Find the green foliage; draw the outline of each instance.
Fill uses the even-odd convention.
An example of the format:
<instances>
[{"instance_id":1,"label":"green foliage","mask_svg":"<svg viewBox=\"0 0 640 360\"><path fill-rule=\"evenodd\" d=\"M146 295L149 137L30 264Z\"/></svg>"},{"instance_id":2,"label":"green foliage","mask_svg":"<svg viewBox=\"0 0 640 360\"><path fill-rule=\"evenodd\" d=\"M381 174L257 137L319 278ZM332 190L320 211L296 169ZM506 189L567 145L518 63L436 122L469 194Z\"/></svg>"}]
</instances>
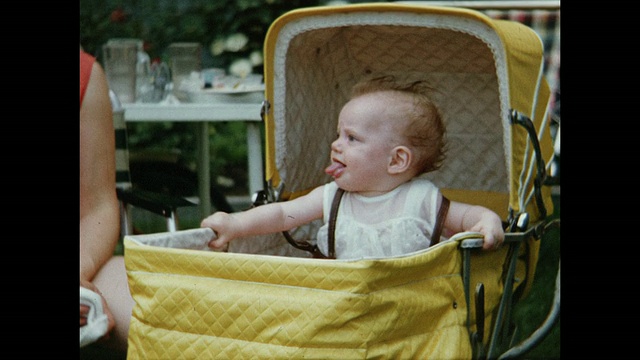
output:
<instances>
[{"instance_id":1,"label":"green foliage","mask_svg":"<svg viewBox=\"0 0 640 360\"><path fill-rule=\"evenodd\" d=\"M519 343L533 333L545 320L552 306L557 273L560 265L560 228L549 230L541 240L539 258L533 283L530 293L515 306L514 313L514 320L519 330L515 343ZM561 344L560 329L560 318L553 327L549 334L524 357L528 359L559 359ZM553 196L554 204L554 212L551 219L560 219L560 195Z\"/></svg>"},{"instance_id":2,"label":"green foliage","mask_svg":"<svg viewBox=\"0 0 640 360\"><path fill-rule=\"evenodd\" d=\"M239 122L229 122L210 127L210 151L212 159L212 179L221 175L234 180L235 184L235 190L228 191L236 195L244 195L248 194L247 152L247 129L246 124Z\"/></svg>"},{"instance_id":3,"label":"green foliage","mask_svg":"<svg viewBox=\"0 0 640 360\"><path fill-rule=\"evenodd\" d=\"M86 51L99 57L102 46L109 38L138 38L144 41L146 51L152 59L166 60L165 49L173 42L197 42L203 45L203 67L220 67L227 68L234 59L248 56L253 50L261 51L268 28L277 17L292 9L320 5L327 1L315 0L180 0L88 0L80 2L80 42ZM213 55L209 50L215 40L224 39L235 33L241 33L247 36L248 40L246 47L239 51ZM262 69L257 64L254 72L261 73Z\"/></svg>"},{"instance_id":4,"label":"green foliage","mask_svg":"<svg viewBox=\"0 0 640 360\"><path fill-rule=\"evenodd\" d=\"M150 158L172 154L180 162L192 169L196 168L196 144L199 127L191 123L169 122L141 122L128 124L128 140L130 152L139 156ZM216 176L223 176L231 179L236 183L230 191L239 195L248 195L247 148L246 124L242 122L222 122L209 124L209 141L211 158L210 169L212 182L216 180Z\"/></svg>"},{"instance_id":5,"label":"green foliage","mask_svg":"<svg viewBox=\"0 0 640 360\"><path fill-rule=\"evenodd\" d=\"M102 45L112 38L138 38L144 41L145 50L152 59L166 60L165 49L173 42L197 42L203 45L203 67L219 67L228 68L232 61L241 58L246 58L253 51L261 51L268 28L276 18L288 11L299 8L323 5L332 2L328 0L82 0L80 4L80 43L87 52L99 57ZM215 40L223 39L240 32L248 37L248 43L242 50L213 55L209 49ZM259 63L254 69L254 73L263 73ZM356 3L364 1L342 1L346 3ZM371 0L370 2L385 2L378 0Z\"/></svg>"}]
</instances>

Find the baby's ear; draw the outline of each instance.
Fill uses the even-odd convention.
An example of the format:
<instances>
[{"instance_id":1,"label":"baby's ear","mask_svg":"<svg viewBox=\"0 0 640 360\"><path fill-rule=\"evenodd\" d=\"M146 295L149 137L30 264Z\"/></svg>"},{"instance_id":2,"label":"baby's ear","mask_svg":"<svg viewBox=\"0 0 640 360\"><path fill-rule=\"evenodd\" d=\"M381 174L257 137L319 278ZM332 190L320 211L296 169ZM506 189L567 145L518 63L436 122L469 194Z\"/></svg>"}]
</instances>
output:
<instances>
[{"instance_id":1,"label":"baby's ear","mask_svg":"<svg viewBox=\"0 0 640 360\"><path fill-rule=\"evenodd\" d=\"M388 172L391 174L399 174L409 170L413 159L412 152L408 147L404 146L396 146L391 150L391 154L390 159L388 166Z\"/></svg>"}]
</instances>

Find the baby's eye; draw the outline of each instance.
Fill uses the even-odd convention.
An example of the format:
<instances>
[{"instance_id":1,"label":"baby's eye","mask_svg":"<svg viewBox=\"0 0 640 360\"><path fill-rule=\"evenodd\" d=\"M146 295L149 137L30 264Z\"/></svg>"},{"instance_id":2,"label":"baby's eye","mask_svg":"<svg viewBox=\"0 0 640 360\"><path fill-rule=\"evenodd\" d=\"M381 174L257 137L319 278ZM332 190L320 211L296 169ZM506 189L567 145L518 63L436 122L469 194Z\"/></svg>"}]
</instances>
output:
<instances>
[{"instance_id":1,"label":"baby's eye","mask_svg":"<svg viewBox=\"0 0 640 360\"><path fill-rule=\"evenodd\" d=\"M356 141L356 138L352 135L348 135L348 140L351 141Z\"/></svg>"}]
</instances>

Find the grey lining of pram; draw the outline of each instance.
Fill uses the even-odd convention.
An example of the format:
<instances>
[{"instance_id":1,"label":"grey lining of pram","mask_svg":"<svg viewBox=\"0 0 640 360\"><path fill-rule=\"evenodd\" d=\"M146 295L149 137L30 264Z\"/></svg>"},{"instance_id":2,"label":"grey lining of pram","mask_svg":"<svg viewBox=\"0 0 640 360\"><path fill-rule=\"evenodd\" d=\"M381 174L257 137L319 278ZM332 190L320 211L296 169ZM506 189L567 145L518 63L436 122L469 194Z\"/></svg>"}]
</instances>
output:
<instances>
[{"instance_id":1,"label":"grey lining of pram","mask_svg":"<svg viewBox=\"0 0 640 360\"><path fill-rule=\"evenodd\" d=\"M346 100L348 88L368 71L381 72L392 69L411 75L427 76L436 88L443 89L436 100L444 108L445 119L455 117L455 122L448 122L449 156L442 169L426 176L439 186L506 193L509 189L511 144L503 139L510 139L508 83L504 52L499 36L486 24L457 17L443 15L394 12L366 12L364 13L306 17L287 24L281 28L276 44L274 62L274 96L272 100L275 129L275 160L278 171L287 191L295 192L313 188L331 179L316 169L323 169L329 158L329 145L335 135L335 126L339 110ZM459 54L446 36L452 32L466 43L459 45L468 53L470 45L486 54L489 48L491 59L476 57L469 60ZM387 35L394 32L401 36L408 32L420 39L430 39L420 43L425 49L418 49L414 46L390 46L395 37ZM501 130L491 129L499 123L492 116L500 116ZM385 37L376 37L376 28L383 28ZM415 56L430 51L431 59ZM303 162L293 158L310 154ZM468 36L463 38L462 33L477 39L475 44ZM318 126L317 131L309 130L309 126ZM459 110L453 108L461 105L467 107ZM460 94L473 95L464 99Z\"/></svg>"}]
</instances>

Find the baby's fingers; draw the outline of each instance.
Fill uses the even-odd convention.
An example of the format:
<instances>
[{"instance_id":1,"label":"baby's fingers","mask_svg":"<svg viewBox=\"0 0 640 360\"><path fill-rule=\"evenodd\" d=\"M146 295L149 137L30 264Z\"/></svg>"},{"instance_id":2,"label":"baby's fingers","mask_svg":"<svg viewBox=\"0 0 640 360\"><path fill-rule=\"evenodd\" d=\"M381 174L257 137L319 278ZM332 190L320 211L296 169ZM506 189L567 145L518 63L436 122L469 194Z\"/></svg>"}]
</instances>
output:
<instances>
[{"instance_id":1,"label":"baby's fingers","mask_svg":"<svg viewBox=\"0 0 640 360\"><path fill-rule=\"evenodd\" d=\"M227 251L228 249L228 242L223 239L219 238L213 238L208 244L209 248L210 248L215 251Z\"/></svg>"},{"instance_id":2,"label":"baby's fingers","mask_svg":"<svg viewBox=\"0 0 640 360\"><path fill-rule=\"evenodd\" d=\"M494 250L498 249L500 245L499 244L492 235L486 235L486 233L484 237L483 248L485 250Z\"/></svg>"},{"instance_id":3,"label":"baby's fingers","mask_svg":"<svg viewBox=\"0 0 640 360\"><path fill-rule=\"evenodd\" d=\"M487 233L489 234L485 234L484 239L483 249L490 250L496 250L501 248L504 242L504 232L495 233L491 232Z\"/></svg>"},{"instance_id":4,"label":"baby's fingers","mask_svg":"<svg viewBox=\"0 0 640 360\"><path fill-rule=\"evenodd\" d=\"M471 231L479 232L483 234L483 244L482 248L485 250L495 250L499 249L503 241L503 237L497 236L493 231L488 231L481 226L477 226L473 228L472 227Z\"/></svg>"}]
</instances>

